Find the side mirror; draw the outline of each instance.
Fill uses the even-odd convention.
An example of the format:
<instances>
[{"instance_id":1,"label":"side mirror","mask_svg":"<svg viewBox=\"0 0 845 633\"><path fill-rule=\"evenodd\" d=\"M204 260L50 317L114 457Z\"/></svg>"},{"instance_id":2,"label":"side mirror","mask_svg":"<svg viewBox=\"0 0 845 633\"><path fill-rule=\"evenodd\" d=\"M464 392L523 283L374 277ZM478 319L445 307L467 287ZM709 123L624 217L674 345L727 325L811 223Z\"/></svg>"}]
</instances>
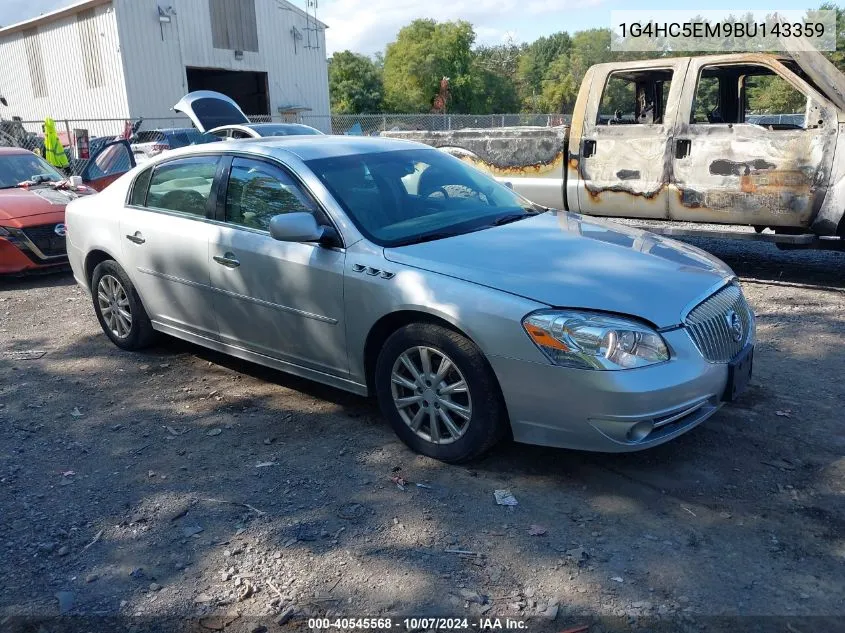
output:
<instances>
[{"instance_id":1,"label":"side mirror","mask_svg":"<svg viewBox=\"0 0 845 633\"><path fill-rule=\"evenodd\" d=\"M325 229L319 225L313 214L305 212L294 212L285 214L280 214L271 218L269 230L272 238L280 241L291 242L317 242L323 238Z\"/></svg>"}]
</instances>

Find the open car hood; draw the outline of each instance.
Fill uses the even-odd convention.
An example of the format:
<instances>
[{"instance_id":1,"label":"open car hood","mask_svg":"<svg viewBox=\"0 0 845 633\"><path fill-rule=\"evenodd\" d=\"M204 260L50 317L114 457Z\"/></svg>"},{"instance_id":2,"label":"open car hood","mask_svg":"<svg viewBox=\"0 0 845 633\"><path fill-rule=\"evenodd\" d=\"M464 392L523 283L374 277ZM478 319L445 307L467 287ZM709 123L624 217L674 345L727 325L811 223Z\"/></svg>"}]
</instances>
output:
<instances>
[{"instance_id":1,"label":"open car hood","mask_svg":"<svg viewBox=\"0 0 845 633\"><path fill-rule=\"evenodd\" d=\"M174 110L186 114L192 121L195 127L202 133L224 125L249 124L249 120L234 100L219 92L204 90L189 92L173 107Z\"/></svg>"}]
</instances>

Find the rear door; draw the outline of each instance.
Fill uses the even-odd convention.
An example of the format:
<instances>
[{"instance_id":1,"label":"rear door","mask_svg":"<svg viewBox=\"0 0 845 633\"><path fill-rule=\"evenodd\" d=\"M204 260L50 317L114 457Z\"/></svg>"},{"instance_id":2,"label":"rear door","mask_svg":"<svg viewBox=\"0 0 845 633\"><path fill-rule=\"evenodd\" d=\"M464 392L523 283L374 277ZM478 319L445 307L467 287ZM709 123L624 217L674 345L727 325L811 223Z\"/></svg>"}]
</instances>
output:
<instances>
[{"instance_id":1,"label":"rear door","mask_svg":"<svg viewBox=\"0 0 845 633\"><path fill-rule=\"evenodd\" d=\"M641 66L620 68L610 64L598 66L594 70L591 88L585 110L578 156L578 201L580 212L593 215L646 218L667 218L669 203L667 189L669 174L667 161L671 135L688 59L644 61Z\"/></svg>"},{"instance_id":2,"label":"rear door","mask_svg":"<svg viewBox=\"0 0 845 633\"><path fill-rule=\"evenodd\" d=\"M675 220L769 226L807 227L826 195L838 124L835 110L826 100L794 73L775 60L759 57L747 62L733 58L708 57L694 58L690 65L671 157L674 177L670 199L670 216Z\"/></svg>"},{"instance_id":3,"label":"rear door","mask_svg":"<svg viewBox=\"0 0 845 633\"><path fill-rule=\"evenodd\" d=\"M167 328L211 339L217 339L217 329L209 277L208 259L209 241L216 228L212 222L215 206L215 179L221 159L219 155L195 155L161 162L139 173L133 184L128 204L121 215L120 232L123 249L122 263L129 270L151 319Z\"/></svg>"},{"instance_id":4,"label":"rear door","mask_svg":"<svg viewBox=\"0 0 845 633\"><path fill-rule=\"evenodd\" d=\"M210 244L211 283L216 291L214 301L221 341L268 356L335 375L348 374L345 328L343 317L343 276L345 249L312 243L280 242L269 236L269 221L275 215L290 212L309 212L317 215L320 224L328 224L327 218L311 196L292 174L274 162L236 156L232 161L227 186L219 195L223 222L217 227Z\"/></svg>"}]
</instances>

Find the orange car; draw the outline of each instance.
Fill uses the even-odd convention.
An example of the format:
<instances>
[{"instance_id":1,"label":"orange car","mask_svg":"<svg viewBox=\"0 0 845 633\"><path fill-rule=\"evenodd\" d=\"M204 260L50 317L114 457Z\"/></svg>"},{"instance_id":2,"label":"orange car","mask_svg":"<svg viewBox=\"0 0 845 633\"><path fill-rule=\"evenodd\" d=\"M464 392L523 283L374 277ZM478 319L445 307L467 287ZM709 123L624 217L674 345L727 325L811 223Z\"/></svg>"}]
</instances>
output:
<instances>
[{"instance_id":1,"label":"orange car","mask_svg":"<svg viewBox=\"0 0 845 633\"><path fill-rule=\"evenodd\" d=\"M106 144L88 163L82 174L83 185L74 187L63 175L36 154L23 148L0 147L0 274L14 274L67 266L65 243L65 206L79 195L89 195L101 190L135 165L131 150L125 140Z\"/></svg>"}]
</instances>

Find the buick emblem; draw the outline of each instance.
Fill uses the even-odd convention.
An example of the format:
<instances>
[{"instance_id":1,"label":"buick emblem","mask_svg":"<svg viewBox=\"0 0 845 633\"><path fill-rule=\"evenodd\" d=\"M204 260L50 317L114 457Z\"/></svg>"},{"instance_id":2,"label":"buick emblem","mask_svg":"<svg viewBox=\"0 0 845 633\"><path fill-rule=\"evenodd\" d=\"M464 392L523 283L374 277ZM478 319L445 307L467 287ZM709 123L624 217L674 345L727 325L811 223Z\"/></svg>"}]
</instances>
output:
<instances>
[{"instance_id":1,"label":"buick emblem","mask_svg":"<svg viewBox=\"0 0 845 633\"><path fill-rule=\"evenodd\" d=\"M739 342L743 339L744 333L744 326L738 314L733 309L725 315L729 330L734 341Z\"/></svg>"},{"instance_id":2,"label":"buick emblem","mask_svg":"<svg viewBox=\"0 0 845 633\"><path fill-rule=\"evenodd\" d=\"M66 225L64 224L57 224L54 228L54 233L59 236L62 237L66 236Z\"/></svg>"}]
</instances>

